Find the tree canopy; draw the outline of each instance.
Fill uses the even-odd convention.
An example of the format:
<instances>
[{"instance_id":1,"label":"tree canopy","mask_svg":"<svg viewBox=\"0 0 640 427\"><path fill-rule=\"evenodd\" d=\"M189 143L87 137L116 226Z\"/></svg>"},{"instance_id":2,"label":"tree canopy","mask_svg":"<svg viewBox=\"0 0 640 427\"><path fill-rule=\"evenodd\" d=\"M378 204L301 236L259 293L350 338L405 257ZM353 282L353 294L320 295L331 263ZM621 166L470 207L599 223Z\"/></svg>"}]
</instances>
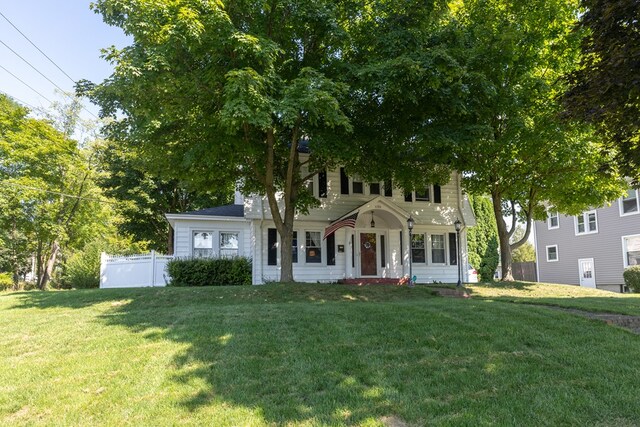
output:
<instances>
[{"instance_id":1,"label":"tree canopy","mask_svg":"<svg viewBox=\"0 0 640 427\"><path fill-rule=\"evenodd\" d=\"M133 37L133 44L123 49L110 48L104 56L116 66L111 77L97 85L84 81L78 89L101 106L101 114L115 119L105 128L110 139L135 146L162 177L189 181L195 188L212 190L238 181L245 193L265 194L281 241L281 281L292 281L291 247L294 215L318 204L306 188L306 181L322 170L341 163L367 177L405 173L407 187L415 180L434 180L445 176L445 167L430 175L428 165L435 164L420 153L415 129L429 115L413 114L403 122L400 118L421 105L428 105L431 112L439 110L436 104L423 102L440 82L431 71L434 60L418 48L425 43L425 35L439 9L434 3L415 0L406 2L380 1L364 4L355 0L250 2L238 1L133 1L99 0L92 5L108 24L117 26ZM414 167L410 180L406 167L388 168L389 164L402 165L410 161ZM302 140L309 142L309 152L301 157L300 146ZM393 154L398 163L390 161L386 154ZM398 146L415 142L399 151ZM406 97L415 90L415 98Z\"/></svg>"},{"instance_id":2,"label":"tree canopy","mask_svg":"<svg viewBox=\"0 0 640 427\"><path fill-rule=\"evenodd\" d=\"M570 117L577 118L596 125L601 134L618 155L617 160L626 175L640 181L640 78L640 2L633 0L582 0L583 12L575 30L584 35L581 46L581 55L578 68L570 73L567 78L569 86L564 94L564 103Z\"/></svg>"}]
</instances>

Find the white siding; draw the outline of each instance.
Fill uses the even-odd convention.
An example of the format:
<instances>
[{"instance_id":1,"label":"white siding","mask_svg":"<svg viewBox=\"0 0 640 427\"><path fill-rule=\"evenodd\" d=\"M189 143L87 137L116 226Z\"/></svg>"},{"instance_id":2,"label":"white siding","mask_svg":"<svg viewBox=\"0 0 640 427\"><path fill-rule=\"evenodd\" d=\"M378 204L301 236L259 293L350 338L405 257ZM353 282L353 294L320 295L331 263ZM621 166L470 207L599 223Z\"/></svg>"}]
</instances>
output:
<instances>
[{"instance_id":1,"label":"white siding","mask_svg":"<svg viewBox=\"0 0 640 427\"><path fill-rule=\"evenodd\" d=\"M239 232L239 256L251 257L252 253L251 248L251 227L249 222L240 218L237 220L216 219L209 217L201 219L176 219L174 225L174 255L177 257L188 257L192 256L193 236L193 232L200 231L212 232L214 240L213 243L214 252L217 253L219 249L219 234L221 231L228 232Z\"/></svg>"}]
</instances>

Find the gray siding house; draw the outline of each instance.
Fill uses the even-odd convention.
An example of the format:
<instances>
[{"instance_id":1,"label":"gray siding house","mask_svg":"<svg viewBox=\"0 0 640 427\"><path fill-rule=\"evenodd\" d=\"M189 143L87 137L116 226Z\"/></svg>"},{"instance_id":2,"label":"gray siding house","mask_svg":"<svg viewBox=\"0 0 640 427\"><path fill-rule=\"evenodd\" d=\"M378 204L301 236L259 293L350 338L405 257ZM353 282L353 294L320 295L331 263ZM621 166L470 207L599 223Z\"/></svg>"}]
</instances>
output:
<instances>
[{"instance_id":1,"label":"gray siding house","mask_svg":"<svg viewBox=\"0 0 640 427\"><path fill-rule=\"evenodd\" d=\"M550 211L546 222L539 221L535 222L535 243L539 281L544 282L577 285L619 292L624 291L623 271L627 266L640 264L640 191L632 189L623 197L606 207L586 211L577 216L564 216Z\"/></svg>"}]
</instances>

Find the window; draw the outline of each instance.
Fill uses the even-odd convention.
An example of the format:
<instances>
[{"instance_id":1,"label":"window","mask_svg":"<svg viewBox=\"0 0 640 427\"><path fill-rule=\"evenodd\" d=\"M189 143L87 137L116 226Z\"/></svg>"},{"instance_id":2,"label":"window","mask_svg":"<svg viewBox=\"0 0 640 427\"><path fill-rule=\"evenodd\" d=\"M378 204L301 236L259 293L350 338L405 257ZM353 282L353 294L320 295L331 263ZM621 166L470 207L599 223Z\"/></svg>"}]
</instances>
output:
<instances>
[{"instance_id":1,"label":"window","mask_svg":"<svg viewBox=\"0 0 640 427\"><path fill-rule=\"evenodd\" d=\"M321 263L321 232L312 232L306 231L306 263Z\"/></svg>"},{"instance_id":2,"label":"window","mask_svg":"<svg viewBox=\"0 0 640 427\"><path fill-rule=\"evenodd\" d=\"M355 194L363 194L364 192L364 185L362 181L356 180L355 177L352 183L352 193Z\"/></svg>"},{"instance_id":3,"label":"window","mask_svg":"<svg viewBox=\"0 0 640 427\"><path fill-rule=\"evenodd\" d=\"M391 180L388 180L384 181L384 192L385 197L391 197L393 196L393 192L392 188L393 188Z\"/></svg>"},{"instance_id":4,"label":"window","mask_svg":"<svg viewBox=\"0 0 640 427\"><path fill-rule=\"evenodd\" d=\"M592 210L584 213L576 217L576 235L585 234L597 233L597 218L596 211Z\"/></svg>"},{"instance_id":5,"label":"window","mask_svg":"<svg viewBox=\"0 0 640 427\"><path fill-rule=\"evenodd\" d=\"M558 212L548 212L548 229L555 229L559 228L559 216Z\"/></svg>"},{"instance_id":6,"label":"window","mask_svg":"<svg viewBox=\"0 0 640 427\"><path fill-rule=\"evenodd\" d=\"M417 263L426 263L425 246L425 238L424 234L412 234L411 250L412 262Z\"/></svg>"},{"instance_id":7,"label":"window","mask_svg":"<svg viewBox=\"0 0 640 427\"><path fill-rule=\"evenodd\" d=\"M222 232L220 234L220 257L235 257L239 255L239 242L238 233Z\"/></svg>"},{"instance_id":8,"label":"window","mask_svg":"<svg viewBox=\"0 0 640 427\"><path fill-rule=\"evenodd\" d=\"M625 268L631 266L640 265L640 235L634 235L630 236L622 236L623 245L624 265Z\"/></svg>"},{"instance_id":9,"label":"window","mask_svg":"<svg viewBox=\"0 0 640 427\"><path fill-rule=\"evenodd\" d=\"M625 196L620 199L620 215L622 216L636 214L640 213L640 205L639 194L638 190L629 190Z\"/></svg>"},{"instance_id":10,"label":"window","mask_svg":"<svg viewBox=\"0 0 640 427\"><path fill-rule=\"evenodd\" d=\"M192 253L193 257L214 257L213 240L213 232L193 232L193 249Z\"/></svg>"},{"instance_id":11,"label":"window","mask_svg":"<svg viewBox=\"0 0 640 427\"><path fill-rule=\"evenodd\" d=\"M431 249L432 263L437 264L445 264L445 239L444 235L431 235Z\"/></svg>"},{"instance_id":12,"label":"window","mask_svg":"<svg viewBox=\"0 0 640 427\"><path fill-rule=\"evenodd\" d=\"M415 200L418 201L430 201L430 192L428 187L420 191L416 190L415 193Z\"/></svg>"},{"instance_id":13,"label":"window","mask_svg":"<svg viewBox=\"0 0 640 427\"><path fill-rule=\"evenodd\" d=\"M378 183L371 183L370 186L370 191L369 191L371 195L380 195L380 184Z\"/></svg>"},{"instance_id":14,"label":"window","mask_svg":"<svg viewBox=\"0 0 640 427\"><path fill-rule=\"evenodd\" d=\"M547 258L547 262L554 262L558 261L558 246L556 245L552 245L550 246L546 246Z\"/></svg>"}]
</instances>

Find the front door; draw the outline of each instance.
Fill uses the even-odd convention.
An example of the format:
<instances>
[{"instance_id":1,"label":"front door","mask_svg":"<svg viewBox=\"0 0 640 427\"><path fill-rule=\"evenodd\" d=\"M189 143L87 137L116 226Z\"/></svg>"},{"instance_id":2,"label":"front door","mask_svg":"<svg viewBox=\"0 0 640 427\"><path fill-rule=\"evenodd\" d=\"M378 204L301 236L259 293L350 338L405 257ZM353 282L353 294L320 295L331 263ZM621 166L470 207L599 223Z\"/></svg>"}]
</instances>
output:
<instances>
[{"instance_id":1,"label":"front door","mask_svg":"<svg viewBox=\"0 0 640 427\"><path fill-rule=\"evenodd\" d=\"M376 233L361 233L360 236L361 276L377 276L377 246Z\"/></svg>"},{"instance_id":2,"label":"front door","mask_svg":"<svg viewBox=\"0 0 640 427\"><path fill-rule=\"evenodd\" d=\"M579 264L580 286L594 288L596 288L595 276L594 261L592 257L588 259L578 259Z\"/></svg>"}]
</instances>

